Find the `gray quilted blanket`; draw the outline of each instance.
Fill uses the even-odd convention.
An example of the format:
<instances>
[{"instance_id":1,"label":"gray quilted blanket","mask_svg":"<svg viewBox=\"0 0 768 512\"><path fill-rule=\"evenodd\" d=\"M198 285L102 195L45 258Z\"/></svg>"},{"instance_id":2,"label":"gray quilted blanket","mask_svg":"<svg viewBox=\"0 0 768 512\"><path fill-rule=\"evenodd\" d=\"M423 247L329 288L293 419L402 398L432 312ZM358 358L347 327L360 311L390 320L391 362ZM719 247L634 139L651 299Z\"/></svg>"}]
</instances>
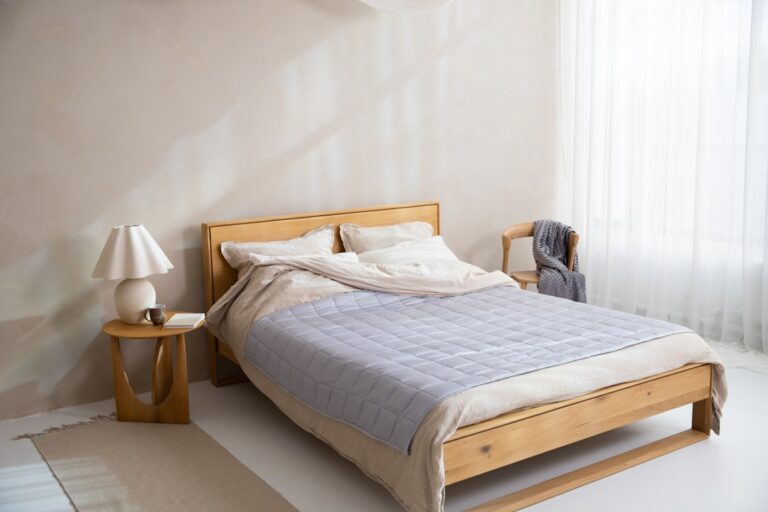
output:
<instances>
[{"instance_id":1,"label":"gray quilted blanket","mask_svg":"<svg viewBox=\"0 0 768 512\"><path fill-rule=\"evenodd\" d=\"M356 291L294 306L265 316L252 324L244 353L259 369L294 396L321 413L348 424L406 454L420 422L439 401L467 389L509 377L621 349L621 348L689 329L674 324L525 291L509 286L501 286L463 295L443 297L414 297L367 291Z\"/></svg>"},{"instance_id":2,"label":"gray quilted blanket","mask_svg":"<svg viewBox=\"0 0 768 512\"><path fill-rule=\"evenodd\" d=\"M537 288L540 293L573 300L580 302L586 302L586 287L585 276L579 272L578 255L575 256L573 272L567 269L568 242L570 233L574 231L571 227L556 221L548 220L536 220L533 227L533 253L539 277Z\"/></svg>"}]
</instances>

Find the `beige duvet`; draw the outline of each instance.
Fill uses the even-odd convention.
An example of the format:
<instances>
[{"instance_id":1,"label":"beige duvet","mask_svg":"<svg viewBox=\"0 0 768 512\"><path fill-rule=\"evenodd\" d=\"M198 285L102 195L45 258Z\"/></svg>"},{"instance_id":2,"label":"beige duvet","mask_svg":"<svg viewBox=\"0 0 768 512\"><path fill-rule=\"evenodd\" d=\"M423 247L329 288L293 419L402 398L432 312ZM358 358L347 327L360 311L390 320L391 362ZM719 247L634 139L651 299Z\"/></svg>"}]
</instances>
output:
<instances>
[{"instance_id":1,"label":"beige duvet","mask_svg":"<svg viewBox=\"0 0 768 512\"><path fill-rule=\"evenodd\" d=\"M409 455L403 454L345 424L318 413L291 396L263 374L242 355L248 329L254 320L272 312L301 303L363 288L417 294L419 287L428 287L432 294L460 293L496 285L514 285L501 273L486 273L470 265L445 262L424 265L414 274L413 269L402 269L408 278L400 278L398 266L361 264L348 256L281 260L272 258L258 260L211 309L207 316L209 329L220 338L228 341L250 380L298 425L326 442L343 456L357 464L364 473L387 488L407 511L442 511L445 496L442 443L460 427L483 421L516 409L570 398L623 382L644 378L695 362L715 364L714 395L716 426L727 392L723 366L715 352L699 337L692 333L675 334L610 353L513 377L470 389L445 400L431 411L415 435Z\"/></svg>"}]
</instances>

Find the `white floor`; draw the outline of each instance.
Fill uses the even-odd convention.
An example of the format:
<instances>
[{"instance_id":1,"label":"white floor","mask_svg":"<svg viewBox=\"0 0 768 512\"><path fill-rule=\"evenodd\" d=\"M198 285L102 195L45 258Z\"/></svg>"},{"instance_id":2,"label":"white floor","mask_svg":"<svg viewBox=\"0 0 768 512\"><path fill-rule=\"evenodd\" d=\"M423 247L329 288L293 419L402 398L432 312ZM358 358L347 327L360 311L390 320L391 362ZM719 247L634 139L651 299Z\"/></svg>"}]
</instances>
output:
<instances>
[{"instance_id":1,"label":"white floor","mask_svg":"<svg viewBox=\"0 0 768 512\"><path fill-rule=\"evenodd\" d=\"M743 358L728 372L730 394L722 424L723 434L531 507L530 511L719 511L768 511L768 375L765 360ZM363 476L356 467L284 418L250 383L216 389L205 381L191 385L191 415L195 422L302 511L396 511L400 508L384 489ZM461 510L689 427L689 406L447 488L446 511ZM16 435L79 421L114 411L112 401L105 401L0 423L0 511L48 511L71 510L68 501L29 440L10 441Z\"/></svg>"}]
</instances>

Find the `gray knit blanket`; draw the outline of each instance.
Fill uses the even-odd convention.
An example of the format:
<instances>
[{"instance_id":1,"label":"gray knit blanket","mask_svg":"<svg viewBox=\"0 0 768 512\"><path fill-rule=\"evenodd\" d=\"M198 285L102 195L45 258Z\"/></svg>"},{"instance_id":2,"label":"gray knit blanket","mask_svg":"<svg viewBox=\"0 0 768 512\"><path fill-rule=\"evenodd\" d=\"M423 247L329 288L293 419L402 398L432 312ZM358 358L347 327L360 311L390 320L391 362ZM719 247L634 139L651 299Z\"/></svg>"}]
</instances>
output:
<instances>
[{"instance_id":1,"label":"gray knit blanket","mask_svg":"<svg viewBox=\"0 0 768 512\"><path fill-rule=\"evenodd\" d=\"M574 271L569 271L567 267L568 247L569 236L574 230L569 226L553 220L536 220L533 227L533 253L539 277L538 292L545 294L581 302L586 302L586 285L584 275L578 271L579 267L578 256L575 254Z\"/></svg>"}]
</instances>

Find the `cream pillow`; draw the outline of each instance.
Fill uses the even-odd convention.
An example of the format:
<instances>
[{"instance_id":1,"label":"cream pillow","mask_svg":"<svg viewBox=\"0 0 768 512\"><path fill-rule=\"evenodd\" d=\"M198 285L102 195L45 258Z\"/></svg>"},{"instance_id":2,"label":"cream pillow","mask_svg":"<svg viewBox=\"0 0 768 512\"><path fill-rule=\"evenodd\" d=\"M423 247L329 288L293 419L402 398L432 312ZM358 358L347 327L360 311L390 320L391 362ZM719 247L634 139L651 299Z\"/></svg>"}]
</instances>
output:
<instances>
[{"instance_id":1,"label":"cream pillow","mask_svg":"<svg viewBox=\"0 0 768 512\"><path fill-rule=\"evenodd\" d=\"M333 253L334 233L334 227L331 223L314 229L297 238L283 241L257 242L238 242L226 241L221 244L221 252L227 262L233 269L242 270L249 262L249 254L273 256L327 255Z\"/></svg>"},{"instance_id":2,"label":"cream pillow","mask_svg":"<svg viewBox=\"0 0 768 512\"><path fill-rule=\"evenodd\" d=\"M324 259L328 258L332 261L355 262L359 262L358 256L356 253L348 252L342 252L329 255L307 255L281 256L277 256L258 254L253 253L249 255L249 261L261 265L268 265L273 264L277 261L286 262L300 262L308 257L308 256L317 258L321 257Z\"/></svg>"},{"instance_id":3,"label":"cream pillow","mask_svg":"<svg viewBox=\"0 0 768 512\"><path fill-rule=\"evenodd\" d=\"M431 224L419 221L415 221L387 226L375 227L363 227L353 224L345 223L340 226L341 238L346 251L361 253L392 246L399 243L430 238L433 234L433 228Z\"/></svg>"},{"instance_id":4,"label":"cream pillow","mask_svg":"<svg viewBox=\"0 0 768 512\"><path fill-rule=\"evenodd\" d=\"M435 236L427 239L403 242L389 247L357 254L360 262L369 263L396 264L411 264L437 260L460 261L444 242L441 236Z\"/></svg>"}]
</instances>

